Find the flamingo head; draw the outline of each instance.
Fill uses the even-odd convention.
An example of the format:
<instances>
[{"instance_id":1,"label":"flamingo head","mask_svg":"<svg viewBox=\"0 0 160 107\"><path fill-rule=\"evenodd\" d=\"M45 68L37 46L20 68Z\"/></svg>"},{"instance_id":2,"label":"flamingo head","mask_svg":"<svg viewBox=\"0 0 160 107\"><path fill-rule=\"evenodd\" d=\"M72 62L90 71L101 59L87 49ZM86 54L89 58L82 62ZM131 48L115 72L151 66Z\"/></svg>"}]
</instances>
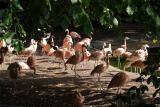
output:
<instances>
[{"instance_id":1,"label":"flamingo head","mask_svg":"<svg viewBox=\"0 0 160 107\"><path fill-rule=\"evenodd\" d=\"M46 46L47 44L47 42L45 38L42 38L40 41L40 45L42 46Z\"/></svg>"},{"instance_id":2,"label":"flamingo head","mask_svg":"<svg viewBox=\"0 0 160 107\"><path fill-rule=\"evenodd\" d=\"M8 45L7 46L9 52L13 52L14 51L14 47L10 44Z\"/></svg>"},{"instance_id":3,"label":"flamingo head","mask_svg":"<svg viewBox=\"0 0 160 107\"><path fill-rule=\"evenodd\" d=\"M149 45L147 44L144 45L143 44L141 48L144 50L148 50L146 49L149 48Z\"/></svg>"},{"instance_id":4,"label":"flamingo head","mask_svg":"<svg viewBox=\"0 0 160 107\"><path fill-rule=\"evenodd\" d=\"M127 40L131 39L130 38L126 36L124 39Z\"/></svg>"},{"instance_id":5,"label":"flamingo head","mask_svg":"<svg viewBox=\"0 0 160 107\"><path fill-rule=\"evenodd\" d=\"M103 48L105 48L107 46L105 42L103 44Z\"/></svg>"},{"instance_id":6,"label":"flamingo head","mask_svg":"<svg viewBox=\"0 0 160 107\"><path fill-rule=\"evenodd\" d=\"M147 44L146 44L141 47L145 47L148 48L150 46Z\"/></svg>"},{"instance_id":7,"label":"flamingo head","mask_svg":"<svg viewBox=\"0 0 160 107\"><path fill-rule=\"evenodd\" d=\"M66 31L64 32L67 32L68 34L69 30L68 28L64 30Z\"/></svg>"}]
</instances>

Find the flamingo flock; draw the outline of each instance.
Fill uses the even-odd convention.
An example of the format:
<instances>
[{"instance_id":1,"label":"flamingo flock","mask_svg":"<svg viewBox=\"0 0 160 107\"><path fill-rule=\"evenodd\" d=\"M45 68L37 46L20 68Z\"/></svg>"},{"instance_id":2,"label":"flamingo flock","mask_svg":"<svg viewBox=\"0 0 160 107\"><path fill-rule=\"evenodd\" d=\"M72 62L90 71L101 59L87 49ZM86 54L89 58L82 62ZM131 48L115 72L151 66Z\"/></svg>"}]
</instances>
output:
<instances>
[{"instance_id":1,"label":"flamingo flock","mask_svg":"<svg viewBox=\"0 0 160 107\"><path fill-rule=\"evenodd\" d=\"M59 46L55 45L54 38L57 38L51 34L47 34L47 36L43 37L38 41L34 39L31 39L30 44L30 46L25 48L25 49L18 53L16 53L17 56L21 55L25 55L29 58L24 62L11 62L8 67L7 69L9 73L10 78L14 80L18 78L19 74L24 70L29 69L34 71L33 74L37 74L36 71L37 71L36 64L36 58L35 54L37 53L37 47L40 46L42 55L45 55L50 57L54 57L57 59L61 60L66 71L68 67L68 65L72 65L71 70L73 70L75 74L76 77L81 77L76 71L77 66L81 64L81 63L88 62L91 60L95 61L94 64L93 68L90 73L90 75L98 74L97 78L100 82L101 74L107 71L110 65L109 61L110 57L114 57L118 59L118 67L122 66L121 65L121 57L125 57L126 62L124 66L124 71L122 72L117 73L112 79L108 86L108 89L116 87L118 87L118 93L120 88L126 84L130 80L129 77L125 71L127 67L133 67L141 69L143 69L148 66L144 63L146 60L148 55L147 48L149 47L147 44L143 45L140 49L133 51L135 52L130 52L128 51L127 42L130 38L126 37L124 39L124 44L122 44L119 48L112 50L112 44L110 43L106 44L104 42L102 48L103 49L91 52L87 48L91 46L92 39L92 35L93 33L86 38L82 38L78 33L73 31L69 32L69 29L66 29L67 34L66 35L64 39L63 38L62 46ZM0 63L1 65L5 62L4 57L7 56L7 53L11 53L14 51L14 47L10 44L6 44L5 40L3 39L1 40L0 41ZM105 64L100 61L100 60L104 60L102 59L106 59ZM83 64L84 67L87 64Z\"/></svg>"}]
</instances>

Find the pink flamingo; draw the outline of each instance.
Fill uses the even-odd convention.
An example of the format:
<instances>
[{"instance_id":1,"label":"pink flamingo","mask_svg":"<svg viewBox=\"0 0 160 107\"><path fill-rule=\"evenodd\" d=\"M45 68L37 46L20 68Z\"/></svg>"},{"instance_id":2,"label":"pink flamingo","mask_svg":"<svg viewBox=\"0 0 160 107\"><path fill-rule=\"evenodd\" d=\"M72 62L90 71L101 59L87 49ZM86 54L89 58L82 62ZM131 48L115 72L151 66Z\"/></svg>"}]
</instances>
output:
<instances>
[{"instance_id":1,"label":"pink flamingo","mask_svg":"<svg viewBox=\"0 0 160 107\"><path fill-rule=\"evenodd\" d=\"M126 41L130 38L126 37L124 39L124 45L121 45L121 48L118 48L113 51L113 55L114 57L118 57L118 67L120 67L120 57L126 52L127 48L127 42Z\"/></svg>"}]
</instances>

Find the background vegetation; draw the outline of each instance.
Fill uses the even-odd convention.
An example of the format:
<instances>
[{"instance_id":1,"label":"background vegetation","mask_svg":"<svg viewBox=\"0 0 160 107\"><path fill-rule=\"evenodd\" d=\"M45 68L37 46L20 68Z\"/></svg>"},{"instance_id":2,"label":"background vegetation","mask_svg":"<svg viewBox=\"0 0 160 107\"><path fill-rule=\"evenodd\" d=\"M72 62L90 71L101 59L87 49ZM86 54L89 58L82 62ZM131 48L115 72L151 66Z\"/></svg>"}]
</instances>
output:
<instances>
[{"instance_id":1,"label":"background vegetation","mask_svg":"<svg viewBox=\"0 0 160 107\"><path fill-rule=\"evenodd\" d=\"M5 39L7 43L13 42L14 46L18 46L17 50L21 50L23 44L21 40L25 40L25 38L37 38L42 35L46 31L53 31L58 28L63 30L70 27L73 27L82 31L87 35L96 29L108 30L109 29L116 29L117 26L126 23L132 23L143 24L145 27L145 33L150 33L148 34L154 36L159 36L160 30L160 16L159 18L160 13L158 11L160 6L160 2L155 0L24 0L0 0L0 32L1 38ZM41 32L36 31L40 27ZM12 36L14 39L11 40Z\"/></svg>"}]
</instances>

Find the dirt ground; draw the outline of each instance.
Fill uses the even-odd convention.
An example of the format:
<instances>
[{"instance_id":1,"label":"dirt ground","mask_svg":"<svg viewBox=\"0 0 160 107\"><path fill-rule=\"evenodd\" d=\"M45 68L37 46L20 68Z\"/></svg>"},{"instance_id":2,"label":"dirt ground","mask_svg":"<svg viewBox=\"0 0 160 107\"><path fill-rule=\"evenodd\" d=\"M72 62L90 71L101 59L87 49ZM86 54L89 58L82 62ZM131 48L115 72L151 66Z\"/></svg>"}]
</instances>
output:
<instances>
[{"instance_id":1,"label":"dirt ground","mask_svg":"<svg viewBox=\"0 0 160 107\"><path fill-rule=\"evenodd\" d=\"M84 107L107 107L111 105L108 99L112 100L116 94L117 90L113 89L108 90L106 89L112 77L117 73L121 71L121 70L117 68L110 65L109 69L108 69L102 74L101 83L97 82L96 76L90 76L90 73L93 69L94 62L90 61L84 64L86 65L82 69L82 64L79 64L76 71L82 77L80 78L75 77L74 72L70 70L71 66L68 64L68 70L65 71L63 63L59 67L59 60L52 57L36 55L36 62L37 72L34 76L32 70L23 70L20 76L16 82L16 91L13 95L13 89L14 85L12 80L9 79L8 74L6 70L9 62L5 62L2 67L0 71L0 105L8 106L33 107L65 107L64 104L65 100L64 100L63 96L69 92L74 90L78 90L85 98ZM122 39L115 37L107 36L102 39L92 41L92 48L96 49L100 49L104 41L105 42L111 42L114 50L115 49L123 43ZM128 42L128 50L132 51L139 48L141 44L147 43L152 44L145 41L141 38L129 37L132 38ZM127 89L134 85L139 87L140 83L132 81L123 88L122 93ZM145 98L151 97L153 90L154 92L154 87L151 85L149 86L150 90L145 94ZM126 72L132 80L136 78L140 75L136 73ZM12 61L22 61L26 62L27 57L14 57ZM102 86L103 90L99 87ZM98 63L104 63L103 61ZM92 50L94 49L89 49Z\"/></svg>"}]
</instances>

